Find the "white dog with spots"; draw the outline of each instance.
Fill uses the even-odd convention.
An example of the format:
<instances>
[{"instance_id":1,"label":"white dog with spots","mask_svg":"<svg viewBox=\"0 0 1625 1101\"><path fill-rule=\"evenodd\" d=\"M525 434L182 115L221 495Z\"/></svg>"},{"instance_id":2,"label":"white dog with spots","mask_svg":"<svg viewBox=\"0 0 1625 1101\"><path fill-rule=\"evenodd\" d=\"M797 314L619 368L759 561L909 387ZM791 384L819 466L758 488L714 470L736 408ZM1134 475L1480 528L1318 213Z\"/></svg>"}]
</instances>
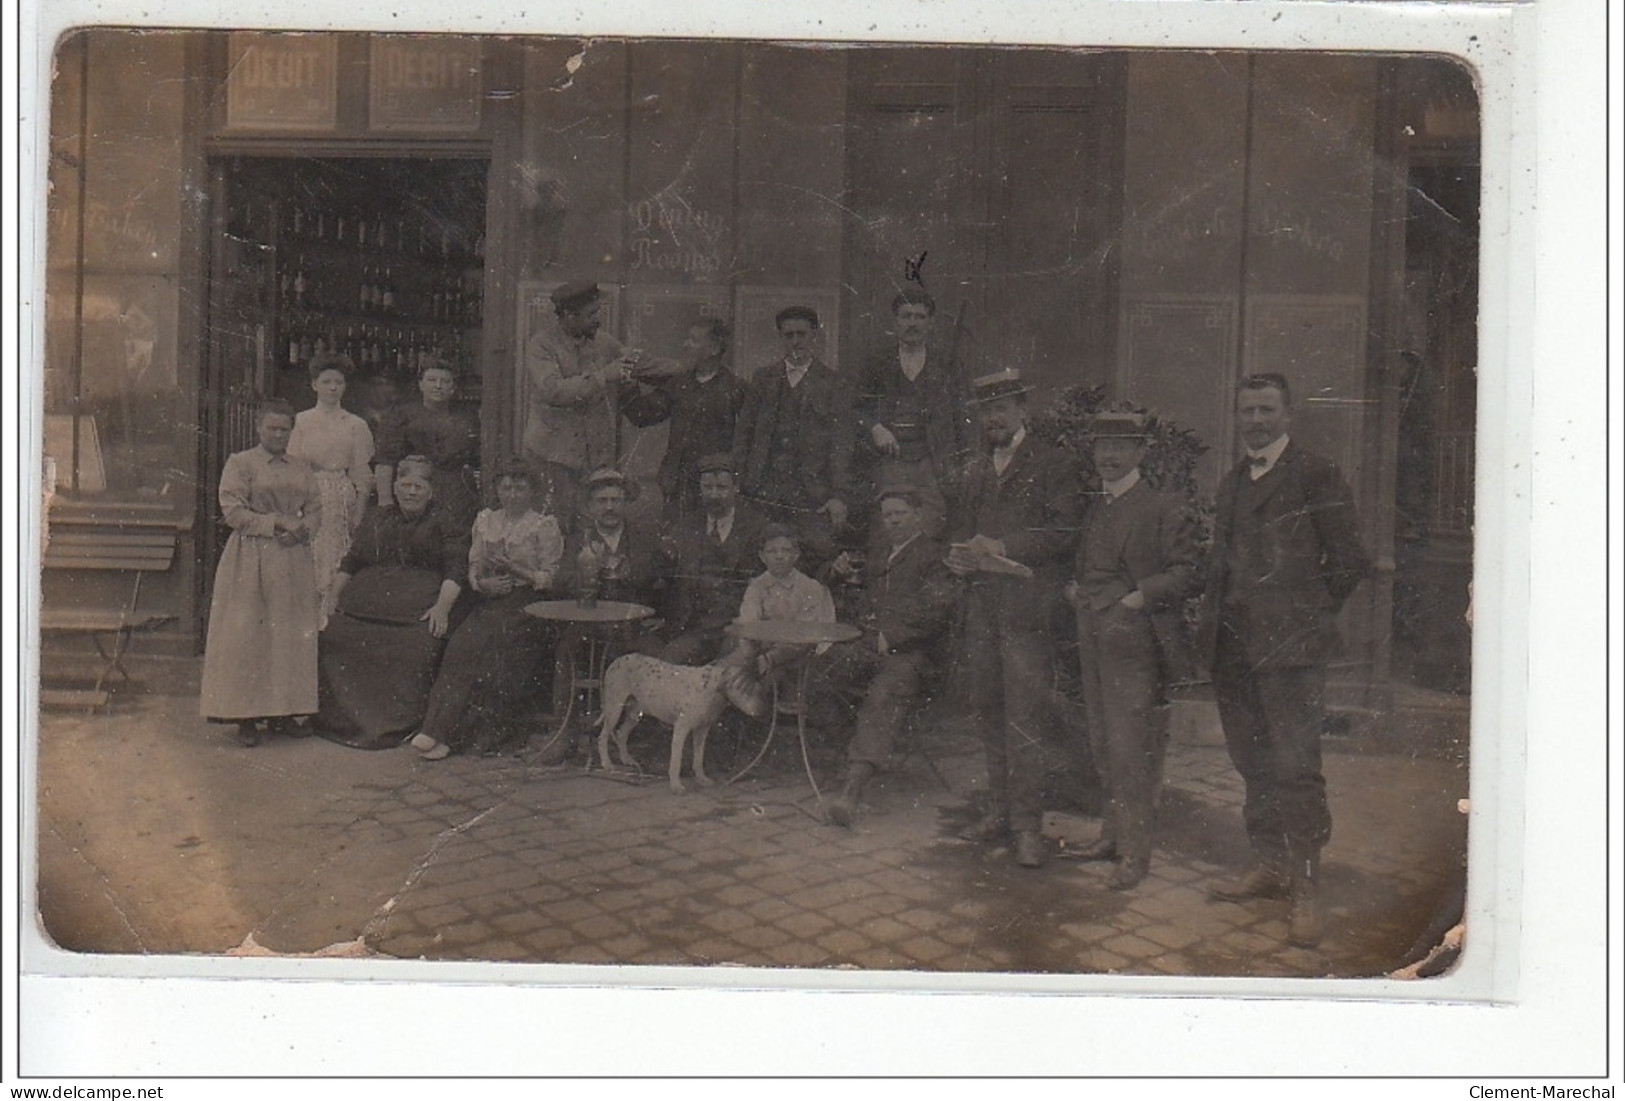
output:
<instances>
[{"instance_id":1,"label":"white dog with spots","mask_svg":"<svg viewBox=\"0 0 1625 1101\"><path fill-rule=\"evenodd\" d=\"M637 768L626 747L631 731L645 714L673 727L669 772L670 790L680 793L686 790L681 774L684 745L693 736L693 772L696 784L709 785L712 781L704 772L704 753L709 730L730 703L754 718L766 714L767 700L763 687L751 678L748 671L733 664L716 663L700 666L675 665L649 656L629 654L616 659L604 673L602 723L598 741L599 762L606 770L610 768L609 743L613 731L620 764Z\"/></svg>"}]
</instances>

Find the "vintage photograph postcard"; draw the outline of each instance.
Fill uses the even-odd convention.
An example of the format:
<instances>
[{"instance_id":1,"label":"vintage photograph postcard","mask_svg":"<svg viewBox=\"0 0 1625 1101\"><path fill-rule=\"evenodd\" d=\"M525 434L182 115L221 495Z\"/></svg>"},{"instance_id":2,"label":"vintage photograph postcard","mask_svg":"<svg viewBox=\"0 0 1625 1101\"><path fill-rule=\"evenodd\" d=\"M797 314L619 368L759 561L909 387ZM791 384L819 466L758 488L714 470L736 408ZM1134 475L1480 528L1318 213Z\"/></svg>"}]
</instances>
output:
<instances>
[{"instance_id":1,"label":"vintage photograph postcard","mask_svg":"<svg viewBox=\"0 0 1625 1101\"><path fill-rule=\"evenodd\" d=\"M1162 44L1108 26L1098 40L731 32L652 33L528 26L54 24L39 110L37 664L30 668L24 959L47 973L346 977L587 985L785 984L811 989L1278 994L1467 1000L1492 996L1515 942L1486 917L1490 893L1517 898L1516 867L1468 840L1508 795L1501 771L1522 730L1483 702L1521 696L1481 665L1484 478L1502 487L1507 336L1506 134L1486 140L1486 96L1513 96L1459 33L1386 21L1362 36Z\"/></svg>"}]
</instances>

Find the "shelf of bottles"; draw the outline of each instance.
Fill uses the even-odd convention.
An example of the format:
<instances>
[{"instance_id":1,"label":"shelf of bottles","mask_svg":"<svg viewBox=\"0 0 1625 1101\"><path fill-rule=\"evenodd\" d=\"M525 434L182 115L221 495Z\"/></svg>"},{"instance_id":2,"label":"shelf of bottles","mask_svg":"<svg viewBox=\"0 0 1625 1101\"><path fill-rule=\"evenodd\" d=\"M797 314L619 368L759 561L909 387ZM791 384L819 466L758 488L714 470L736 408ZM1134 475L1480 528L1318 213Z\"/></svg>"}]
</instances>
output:
<instances>
[{"instance_id":1,"label":"shelf of bottles","mask_svg":"<svg viewBox=\"0 0 1625 1101\"><path fill-rule=\"evenodd\" d=\"M303 370L317 353L334 350L349 357L362 375L383 374L402 382L414 379L424 358L439 356L465 361L465 334L481 325L483 236L468 242L457 227L441 223L425 212L395 214L376 211L335 210L287 201L279 212L274 289L279 324L276 340L277 357L283 370Z\"/></svg>"}]
</instances>

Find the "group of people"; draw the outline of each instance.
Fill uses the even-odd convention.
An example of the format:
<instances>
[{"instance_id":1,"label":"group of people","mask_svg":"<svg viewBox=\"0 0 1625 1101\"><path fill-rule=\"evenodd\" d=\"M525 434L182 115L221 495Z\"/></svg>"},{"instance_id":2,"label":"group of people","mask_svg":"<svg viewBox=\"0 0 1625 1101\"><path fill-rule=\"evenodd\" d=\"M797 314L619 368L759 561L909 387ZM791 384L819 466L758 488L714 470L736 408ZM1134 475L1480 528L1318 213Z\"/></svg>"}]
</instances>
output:
<instances>
[{"instance_id":1,"label":"group of people","mask_svg":"<svg viewBox=\"0 0 1625 1101\"><path fill-rule=\"evenodd\" d=\"M1028 428L1028 386L1012 368L964 384L929 339L937 305L920 289L901 292L891 304L897 342L845 378L813 355L817 312L791 305L775 318L785 354L742 380L728 368L729 326L699 318L679 358L652 358L602 333L598 287L567 283L552 294L555 315L523 352L524 452L487 472L495 504L476 514L478 431L451 403L457 377L443 362L423 369L421 405L392 412L374 455L367 425L340 409L347 363L334 357L312 364L317 407L299 414L276 402L261 411L258 447L230 457L221 478L220 501L233 533L216 574L201 707L253 745L266 730L316 731L358 746L411 744L428 760L467 750L498 750L525 737L524 709L553 691L558 636L524 607L546 596L594 592L656 609L619 644L679 664L738 662L763 678L807 651L739 643L727 629L740 619L843 620L862 634L812 658L814 694L850 732L841 787L825 804L830 823L850 826L911 713L951 666L983 736L988 787L968 840L1009 845L1020 866L1043 866L1044 733L1053 721L1057 609L1071 606L1091 751L1108 797L1100 837L1079 855L1114 862L1108 885L1130 891L1148 875L1165 745L1167 687L1209 669L1232 760L1245 781L1244 825L1257 861L1241 878L1213 888L1221 899L1290 898L1289 939L1311 945L1320 939L1319 854L1331 832L1320 754L1327 662L1336 648L1334 616L1369 569L1348 487L1334 465L1291 439L1292 395L1286 378L1266 373L1241 380L1235 407L1247 455L1222 478L1212 543L1204 552L1188 503L1155 489L1144 475L1149 420L1137 410L1099 413L1089 431L1098 486L1084 486L1078 463ZM622 425L671 424L660 472L661 510L631 509L639 484L616 468ZM1184 608L1201 595L1200 629L1188 638Z\"/></svg>"}]
</instances>

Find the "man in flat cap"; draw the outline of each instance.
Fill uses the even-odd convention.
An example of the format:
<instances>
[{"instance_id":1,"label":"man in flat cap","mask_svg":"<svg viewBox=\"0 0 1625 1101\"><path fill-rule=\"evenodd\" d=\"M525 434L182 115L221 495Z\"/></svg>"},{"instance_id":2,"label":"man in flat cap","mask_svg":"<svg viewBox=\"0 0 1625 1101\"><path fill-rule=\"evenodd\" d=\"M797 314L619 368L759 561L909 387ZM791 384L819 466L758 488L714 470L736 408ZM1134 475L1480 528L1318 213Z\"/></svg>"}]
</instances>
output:
<instances>
[{"instance_id":1,"label":"man in flat cap","mask_svg":"<svg viewBox=\"0 0 1625 1101\"><path fill-rule=\"evenodd\" d=\"M526 419L522 437L524 453L550 481L553 509L567 531L575 525L574 503L587 472L618 463L621 396L635 378L650 374L654 364L642 362L641 353L629 351L613 336L601 331L601 294L593 282L569 282L551 292L554 316L541 325L524 350L523 372L526 389Z\"/></svg>"},{"instance_id":2,"label":"man in flat cap","mask_svg":"<svg viewBox=\"0 0 1625 1101\"><path fill-rule=\"evenodd\" d=\"M835 533L846 526L849 466L853 439L850 387L812 352L819 320L812 307L797 305L780 310L775 321L786 353L780 360L756 371L750 379L734 437L733 458L743 496L763 511L771 521L792 526L801 533L808 565L815 570L833 558Z\"/></svg>"},{"instance_id":3,"label":"man in flat cap","mask_svg":"<svg viewBox=\"0 0 1625 1101\"><path fill-rule=\"evenodd\" d=\"M1100 837L1081 854L1084 859L1117 861L1107 883L1116 891L1138 886L1149 870L1156 799L1166 747L1166 684L1191 677L1189 650L1183 636L1182 605L1199 587L1199 560L1195 528L1189 509L1177 499L1153 489L1140 470L1147 451L1146 416L1134 411L1107 411L1096 416L1090 427L1092 455L1102 488L1089 503L1066 596L1076 609L1082 693L1093 756L1108 798Z\"/></svg>"},{"instance_id":4,"label":"man in flat cap","mask_svg":"<svg viewBox=\"0 0 1625 1101\"><path fill-rule=\"evenodd\" d=\"M723 632L737 615L747 585L760 571L760 542L766 521L754 508L738 499L737 480L730 454L712 453L696 463L700 511L683 514L668 531L666 556L672 578L666 617L666 643L659 656L675 664L702 664L718 658L729 641Z\"/></svg>"},{"instance_id":5,"label":"man in flat cap","mask_svg":"<svg viewBox=\"0 0 1625 1101\"><path fill-rule=\"evenodd\" d=\"M1338 647L1335 616L1371 567L1360 537L1351 491L1336 466L1289 436L1292 414L1291 388L1283 375L1268 373L1244 377L1237 390L1237 420L1247 453L1219 484L1214 542L1209 558L1199 655L1211 659L1214 690L1231 759L1245 782L1244 823L1256 862L1247 875L1214 887L1214 896L1230 901L1287 896L1290 900L1288 941L1296 946L1314 946L1323 934L1318 889L1320 851L1332 832L1319 746L1325 714L1326 664Z\"/></svg>"},{"instance_id":6,"label":"man in flat cap","mask_svg":"<svg viewBox=\"0 0 1625 1101\"><path fill-rule=\"evenodd\" d=\"M1027 431L1027 390L1017 370L1006 370L974 380L972 398L980 421L984 451L968 464L947 563L951 571L967 580L963 674L983 738L988 772L988 799L982 819L962 834L969 840L1003 843L1014 831L1016 861L1024 867L1039 867L1046 861L1049 848L1040 834L1045 758L1040 732L1055 715L1050 695L1056 647L1049 621L1059 599L1081 520L1081 489L1073 461Z\"/></svg>"},{"instance_id":7,"label":"man in flat cap","mask_svg":"<svg viewBox=\"0 0 1625 1101\"><path fill-rule=\"evenodd\" d=\"M637 482L614 468L604 467L591 472L585 479L582 509L583 523L567 538L556 583L571 592L594 586L595 595L608 600L631 602L659 609L662 603L666 574L660 537L654 523L627 516L627 507L637 496Z\"/></svg>"}]
</instances>

